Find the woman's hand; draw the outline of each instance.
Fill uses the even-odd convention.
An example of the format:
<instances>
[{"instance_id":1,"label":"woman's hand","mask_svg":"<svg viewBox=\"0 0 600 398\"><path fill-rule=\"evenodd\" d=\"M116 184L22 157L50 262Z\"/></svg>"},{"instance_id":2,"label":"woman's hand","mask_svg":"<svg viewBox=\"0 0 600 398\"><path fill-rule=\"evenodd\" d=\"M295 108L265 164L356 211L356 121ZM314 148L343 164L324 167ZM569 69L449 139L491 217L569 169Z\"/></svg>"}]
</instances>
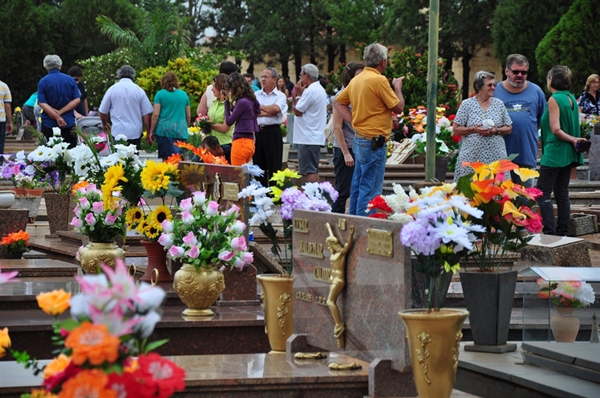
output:
<instances>
[{"instance_id":1,"label":"woman's hand","mask_svg":"<svg viewBox=\"0 0 600 398\"><path fill-rule=\"evenodd\" d=\"M346 166L352 167L353 165L354 167L354 160L351 154L349 152L345 154L344 155L344 159Z\"/></svg>"}]
</instances>

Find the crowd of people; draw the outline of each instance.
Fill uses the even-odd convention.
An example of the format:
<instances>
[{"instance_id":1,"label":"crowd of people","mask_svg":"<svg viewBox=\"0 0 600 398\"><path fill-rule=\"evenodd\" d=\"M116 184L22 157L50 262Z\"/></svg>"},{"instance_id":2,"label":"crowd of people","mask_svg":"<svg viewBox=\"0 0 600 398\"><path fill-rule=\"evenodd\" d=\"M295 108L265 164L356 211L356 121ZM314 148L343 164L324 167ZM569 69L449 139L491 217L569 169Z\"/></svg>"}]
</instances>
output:
<instances>
[{"instance_id":1,"label":"crowd of people","mask_svg":"<svg viewBox=\"0 0 600 398\"><path fill-rule=\"evenodd\" d=\"M351 62L344 66L341 89L332 100L327 96L318 67L310 63L303 65L295 85L271 66L264 69L259 81L251 74L241 74L236 64L225 60L200 100L195 114L208 117L212 124L205 145L211 152L224 156L232 166L253 162L266 172L259 182L269 186L271 176L282 168L282 125L288 111L294 115L293 144L297 146L299 172L306 182L319 182L320 151L325 144L325 129L330 112L334 137L334 170L339 197L333 207L333 212L366 215L368 202L382 191L387 153L386 145L392 129L392 115L403 112L402 77L394 78L391 84L383 74L387 67L387 48L375 42L364 49L363 62ZM497 82L494 73L479 70L473 77L474 95L462 102L454 119L453 134L462 136L454 180L471 172L462 163L477 161L487 163L512 156L517 166L535 169L538 161L538 145L542 149L537 187L543 192L538 202L544 222L544 234L565 235L569 224L569 206L568 187L571 169L583 163L579 114L600 116L600 76L593 74L588 77L583 93L577 99L570 93L572 73L567 66L554 66L547 76L547 88L551 95L547 102L542 88L528 80L529 62L524 55L512 54L506 60L504 81ZM115 136L124 134L130 144L140 148L144 129L148 143L157 142L159 157L163 159L181 151L174 142L188 139L188 131L192 118L188 94L179 87L178 77L170 71L161 78L161 90L156 93L152 104L144 90L135 83L135 70L127 64L117 70L118 81L106 91L98 110L103 130ZM67 75L61 72L62 60L56 55L47 55L42 62L48 74L40 80L37 91L24 103L23 112L27 124L35 125L44 136L51 137L53 128L60 128L63 139L72 147L77 145L76 119L90 114L82 78L83 70L77 66L70 68ZM12 132L11 92L6 83L0 81L0 153L4 153L4 136ZM553 192L558 208L558 222L554 219L551 197ZM512 181L521 183L518 175L511 172Z\"/></svg>"}]
</instances>

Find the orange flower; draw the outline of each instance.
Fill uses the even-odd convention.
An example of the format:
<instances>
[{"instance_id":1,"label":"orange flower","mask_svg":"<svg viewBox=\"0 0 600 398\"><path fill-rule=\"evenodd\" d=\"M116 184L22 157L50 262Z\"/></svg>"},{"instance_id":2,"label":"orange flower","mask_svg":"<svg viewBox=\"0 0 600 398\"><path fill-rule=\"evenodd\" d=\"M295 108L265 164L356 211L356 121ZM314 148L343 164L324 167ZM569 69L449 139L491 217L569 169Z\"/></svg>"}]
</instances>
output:
<instances>
[{"instance_id":1,"label":"orange flower","mask_svg":"<svg viewBox=\"0 0 600 398\"><path fill-rule=\"evenodd\" d=\"M44 389L33 389L28 397L33 398L56 398L57 396L48 391Z\"/></svg>"},{"instance_id":2,"label":"orange flower","mask_svg":"<svg viewBox=\"0 0 600 398\"><path fill-rule=\"evenodd\" d=\"M40 293L36 298L39 306L43 311L49 315L56 316L62 313L69 308L69 301L72 295L71 293L67 293L62 289L56 290L46 293Z\"/></svg>"},{"instance_id":3,"label":"orange flower","mask_svg":"<svg viewBox=\"0 0 600 398\"><path fill-rule=\"evenodd\" d=\"M90 184L86 181L81 181L77 183L73 186L73 187L71 191L74 196L75 194L75 193L78 189L83 188L89 185Z\"/></svg>"},{"instance_id":4,"label":"orange flower","mask_svg":"<svg viewBox=\"0 0 600 398\"><path fill-rule=\"evenodd\" d=\"M5 245L9 245L15 243L19 241L24 241L26 246L29 246L29 235L26 231L21 230L15 233L11 233L6 236L2 238L2 240L0 244Z\"/></svg>"},{"instance_id":5,"label":"orange flower","mask_svg":"<svg viewBox=\"0 0 600 398\"><path fill-rule=\"evenodd\" d=\"M43 375L44 379L55 375L64 371L71 361L71 359L64 354L61 353L58 357L54 358L44 369Z\"/></svg>"},{"instance_id":6,"label":"orange flower","mask_svg":"<svg viewBox=\"0 0 600 398\"><path fill-rule=\"evenodd\" d=\"M112 363L118 359L118 348L121 341L115 336L108 334L106 325L94 325L89 322L83 322L80 327L76 328L70 333L65 342L65 347L73 349L72 358L74 365L80 366L88 360L93 365L100 365L106 361Z\"/></svg>"},{"instance_id":7,"label":"orange flower","mask_svg":"<svg viewBox=\"0 0 600 398\"><path fill-rule=\"evenodd\" d=\"M105 389L107 385L108 378L102 371L95 369L91 370L84 370L80 372L74 377L68 380L63 384L62 389L58 396L60 398L71 398L75 397L90 398L116 398L118 394L114 391Z\"/></svg>"},{"instance_id":8,"label":"orange flower","mask_svg":"<svg viewBox=\"0 0 600 398\"><path fill-rule=\"evenodd\" d=\"M0 329L0 358L4 356L6 351L6 348L10 348L11 346L11 342L10 337L8 333L8 328L3 328L5 329Z\"/></svg>"},{"instance_id":9,"label":"orange flower","mask_svg":"<svg viewBox=\"0 0 600 398\"><path fill-rule=\"evenodd\" d=\"M177 165L181 160L182 162L183 158L181 154L176 154L174 153L163 162L175 165Z\"/></svg>"},{"instance_id":10,"label":"orange flower","mask_svg":"<svg viewBox=\"0 0 600 398\"><path fill-rule=\"evenodd\" d=\"M132 357L128 357L128 362L124 363L123 371L126 373L132 373L136 371L139 367L138 360Z\"/></svg>"}]
</instances>

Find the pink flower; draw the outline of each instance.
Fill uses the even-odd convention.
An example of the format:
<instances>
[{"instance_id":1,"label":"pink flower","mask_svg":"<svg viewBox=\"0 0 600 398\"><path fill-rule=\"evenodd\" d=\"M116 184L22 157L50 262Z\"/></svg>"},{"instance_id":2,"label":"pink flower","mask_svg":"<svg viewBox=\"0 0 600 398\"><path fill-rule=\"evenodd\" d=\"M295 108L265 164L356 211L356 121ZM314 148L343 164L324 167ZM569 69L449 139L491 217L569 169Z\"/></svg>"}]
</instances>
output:
<instances>
[{"instance_id":1,"label":"pink flower","mask_svg":"<svg viewBox=\"0 0 600 398\"><path fill-rule=\"evenodd\" d=\"M192 198L185 198L187 199L183 199L180 203L180 207L182 211L184 211L191 212L193 208Z\"/></svg>"},{"instance_id":2,"label":"pink flower","mask_svg":"<svg viewBox=\"0 0 600 398\"><path fill-rule=\"evenodd\" d=\"M239 258L235 258L233 265L240 270L241 270L245 267L246 263L242 259L238 257Z\"/></svg>"},{"instance_id":3,"label":"pink flower","mask_svg":"<svg viewBox=\"0 0 600 398\"><path fill-rule=\"evenodd\" d=\"M189 246L193 246L197 245L198 241L193 232L191 231L184 237L183 238L183 242Z\"/></svg>"},{"instance_id":4,"label":"pink flower","mask_svg":"<svg viewBox=\"0 0 600 398\"><path fill-rule=\"evenodd\" d=\"M238 220L236 220L235 224L231 227L231 231L236 234L240 234L246 229L246 225L242 222Z\"/></svg>"},{"instance_id":5,"label":"pink flower","mask_svg":"<svg viewBox=\"0 0 600 398\"><path fill-rule=\"evenodd\" d=\"M199 256L200 252L199 248L197 246L193 246L186 254L188 257L196 259L194 258L197 258Z\"/></svg>"},{"instance_id":6,"label":"pink flower","mask_svg":"<svg viewBox=\"0 0 600 398\"><path fill-rule=\"evenodd\" d=\"M78 216L80 216L81 209L82 208L78 205L77 204L73 210L74 213Z\"/></svg>"},{"instance_id":7,"label":"pink flower","mask_svg":"<svg viewBox=\"0 0 600 398\"><path fill-rule=\"evenodd\" d=\"M197 205L203 205L206 200L206 196L205 192L201 191L196 191L192 193L194 202Z\"/></svg>"},{"instance_id":8,"label":"pink flower","mask_svg":"<svg viewBox=\"0 0 600 398\"><path fill-rule=\"evenodd\" d=\"M241 257L242 260L249 264L253 262L254 259L253 254L254 253L248 252L244 252Z\"/></svg>"},{"instance_id":9,"label":"pink flower","mask_svg":"<svg viewBox=\"0 0 600 398\"><path fill-rule=\"evenodd\" d=\"M98 214L102 213L104 209L103 202L101 201L97 201L92 204L92 208L94 213Z\"/></svg>"},{"instance_id":10,"label":"pink flower","mask_svg":"<svg viewBox=\"0 0 600 398\"><path fill-rule=\"evenodd\" d=\"M225 212L225 215L229 215L234 214L236 215L236 218L239 214L239 210L241 209L237 206L238 205L232 204L230 208Z\"/></svg>"},{"instance_id":11,"label":"pink flower","mask_svg":"<svg viewBox=\"0 0 600 398\"><path fill-rule=\"evenodd\" d=\"M235 255L233 251L224 251L220 253L219 253L218 257L220 261L228 262L232 260L234 256Z\"/></svg>"},{"instance_id":12,"label":"pink flower","mask_svg":"<svg viewBox=\"0 0 600 398\"><path fill-rule=\"evenodd\" d=\"M83 224L81 220L77 217L73 217L72 222L71 220L70 225L74 226L76 228L81 228Z\"/></svg>"},{"instance_id":13,"label":"pink flower","mask_svg":"<svg viewBox=\"0 0 600 398\"><path fill-rule=\"evenodd\" d=\"M161 223L164 232L165 231L167 233L171 233L173 230L173 224L171 221L167 220L166 220Z\"/></svg>"},{"instance_id":14,"label":"pink flower","mask_svg":"<svg viewBox=\"0 0 600 398\"><path fill-rule=\"evenodd\" d=\"M85 217L85 219L86 223L90 226L94 226L95 225L97 221L93 214L92 213L88 213Z\"/></svg>"},{"instance_id":15,"label":"pink flower","mask_svg":"<svg viewBox=\"0 0 600 398\"><path fill-rule=\"evenodd\" d=\"M181 214L181 218L184 223L189 225L193 223L195 220L193 214L188 211L183 211Z\"/></svg>"},{"instance_id":16,"label":"pink flower","mask_svg":"<svg viewBox=\"0 0 600 398\"><path fill-rule=\"evenodd\" d=\"M86 210L90 208L90 204L87 198L85 197L83 197L79 199L79 206L80 204L81 208L86 209Z\"/></svg>"},{"instance_id":17,"label":"pink flower","mask_svg":"<svg viewBox=\"0 0 600 398\"><path fill-rule=\"evenodd\" d=\"M232 248L237 251L246 251L247 249L247 247L246 242L244 237L240 237L232 239L231 244Z\"/></svg>"},{"instance_id":18,"label":"pink flower","mask_svg":"<svg viewBox=\"0 0 600 398\"><path fill-rule=\"evenodd\" d=\"M16 279L12 279L17 276L18 272L19 271L16 271L1 273L1 268L0 271L0 284L6 283L8 282L12 282L16 281Z\"/></svg>"},{"instance_id":19,"label":"pink flower","mask_svg":"<svg viewBox=\"0 0 600 398\"><path fill-rule=\"evenodd\" d=\"M162 233L158 240L158 243L165 247L169 247L173 245L173 238L171 233Z\"/></svg>"},{"instance_id":20,"label":"pink flower","mask_svg":"<svg viewBox=\"0 0 600 398\"><path fill-rule=\"evenodd\" d=\"M206 214L209 216L214 216L218 214L218 208L219 206L217 202L213 201L211 201L208 205L206 210Z\"/></svg>"},{"instance_id":21,"label":"pink flower","mask_svg":"<svg viewBox=\"0 0 600 398\"><path fill-rule=\"evenodd\" d=\"M185 250L181 247L173 245L169 249L169 254L170 254L172 258L177 258L181 257L185 254Z\"/></svg>"},{"instance_id":22,"label":"pink flower","mask_svg":"<svg viewBox=\"0 0 600 398\"><path fill-rule=\"evenodd\" d=\"M114 225L118 218L118 216L109 214L107 214L105 218L105 221L106 225Z\"/></svg>"}]
</instances>

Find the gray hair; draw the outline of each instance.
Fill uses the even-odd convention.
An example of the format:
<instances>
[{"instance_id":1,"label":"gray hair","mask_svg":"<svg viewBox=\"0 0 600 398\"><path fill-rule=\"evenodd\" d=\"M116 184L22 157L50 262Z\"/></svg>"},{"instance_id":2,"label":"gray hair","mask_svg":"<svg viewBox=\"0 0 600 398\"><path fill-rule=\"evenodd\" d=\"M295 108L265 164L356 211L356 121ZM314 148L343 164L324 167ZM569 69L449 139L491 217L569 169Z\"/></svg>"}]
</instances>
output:
<instances>
[{"instance_id":1,"label":"gray hair","mask_svg":"<svg viewBox=\"0 0 600 398\"><path fill-rule=\"evenodd\" d=\"M278 79L279 77L278 70L272 67L267 67L263 70L267 70L271 72L272 78Z\"/></svg>"},{"instance_id":2,"label":"gray hair","mask_svg":"<svg viewBox=\"0 0 600 398\"><path fill-rule=\"evenodd\" d=\"M131 67L128 65L124 65L118 69L117 72L117 79L128 78L134 81L135 77L135 70Z\"/></svg>"},{"instance_id":3,"label":"gray hair","mask_svg":"<svg viewBox=\"0 0 600 398\"><path fill-rule=\"evenodd\" d=\"M384 46L378 43L372 43L364 49L363 59L364 59L365 66L371 67L375 67L380 64L382 60L387 60L388 54L388 49Z\"/></svg>"},{"instance_id":4,"label":"gray hair","mask_svg":"<svg viewBox=\"0 0 600 398\"><path fill-rule=\"evenodd\" d=\"M516 63L520 65L526 65L528 69L529 68L529 64L528 60L524 55L518 54L511 54L507 57L506 64L506 69L510 69L513 64Z\"/></svg>"},{"instance_id":5,"label":"gray hair","mask_svg":"<svg viewBox=\"0 0 600 398\"><path fill-rule=\"evenodd\" d=\"M57 55L53 54L46 56L43 61L43 65L45 69L50 70L58 70L62 67L62 62L61 58Z\"/></svg>"},{"instance_id":6,"label":"gray hair","mask_svg":"<svg viewBox=\"0 0 600 398\"><path fill-rule=\"evenodd\" d=\"M484 85L485 80L492 79L495 81L495 76L493 73L484 71L479 71L475 73L473 81L473 87L475 91L475 93L478 93Z\"/></svg>"},{"instance_id":7,"label":"gray hair","mask_svg":"<svg viewBox=\"0 0 600 398\"><path fill-rule=\"evenodd\" d=\"M308 63L303 66L302 65L301 71L308 75L311 80L316 82L319 78L319 72L317 67L313 64Z\"/></svg>"}]
</instances>

